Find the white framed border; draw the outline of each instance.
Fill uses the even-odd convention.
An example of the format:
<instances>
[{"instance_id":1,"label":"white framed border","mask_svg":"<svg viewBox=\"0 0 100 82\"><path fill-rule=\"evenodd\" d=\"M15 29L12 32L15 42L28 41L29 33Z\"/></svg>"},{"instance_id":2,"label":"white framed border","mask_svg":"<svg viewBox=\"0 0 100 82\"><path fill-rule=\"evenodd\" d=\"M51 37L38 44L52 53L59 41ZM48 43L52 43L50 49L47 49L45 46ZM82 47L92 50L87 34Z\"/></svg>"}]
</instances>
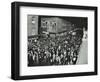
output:
<instances>
[{"instance_id":1,"label":"white framed border","mask_svg":"<svg viewBox=\"0 0 100 82\"><path fill-rule=\"evenodd\" d=\"M94 11L92 10L86 10L70 9L59 9L53 8L33 7L27 7L21 6L20 9L20 74L21 76L36 75L51 74L66 73L71 73L86 72L94 72L94 45L91 44L94 44ZM80 65L76 65L72 66L74 65L62 66L48 66L32 67L28 67L27 64L27 16L28 14L43 15L64 16L82 17L88 17L88 64Z\"/></svg>"}]
</instances>

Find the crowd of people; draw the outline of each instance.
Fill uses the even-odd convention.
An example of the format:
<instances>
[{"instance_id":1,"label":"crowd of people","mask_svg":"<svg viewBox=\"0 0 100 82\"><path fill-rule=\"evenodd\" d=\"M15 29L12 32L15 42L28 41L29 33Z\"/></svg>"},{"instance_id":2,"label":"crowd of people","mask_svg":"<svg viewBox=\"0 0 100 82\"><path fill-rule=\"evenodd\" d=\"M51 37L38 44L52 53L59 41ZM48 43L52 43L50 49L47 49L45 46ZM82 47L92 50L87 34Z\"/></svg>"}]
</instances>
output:
<instances>
[{"instance_id":1,"label":"crowd of people","mask_svg":"<svg viewBox=\"0 0 100 82\"><path fill-rule=\"evenodd\" d=\"M72 32L68 32L65 34L59 34L56 36L55 34L55 37L51 37L49 33L49 35L46 35L46 37L42 37L42 35L38 36L34 36L30 38L28 38L28 66L40 66L55 65L73 65L77 63L78 56L79 52L80 46L82 42L83 33L79 31L80 32L76 31L70 31Z\"/></svg>"}]
</instances>

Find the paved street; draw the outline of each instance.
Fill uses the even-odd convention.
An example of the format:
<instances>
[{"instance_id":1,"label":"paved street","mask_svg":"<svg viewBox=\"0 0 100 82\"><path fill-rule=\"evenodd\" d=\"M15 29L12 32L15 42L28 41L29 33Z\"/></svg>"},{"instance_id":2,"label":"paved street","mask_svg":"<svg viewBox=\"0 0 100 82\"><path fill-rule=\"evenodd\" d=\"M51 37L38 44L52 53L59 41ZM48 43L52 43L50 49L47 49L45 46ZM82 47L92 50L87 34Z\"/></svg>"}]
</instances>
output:
<instances>
[{"instance_id":1,"label":"paved street","mask_svg":"<svg viewBox=\"0 0 100 82\"><path fill-rule=\"evenodd\" d=\"M83 41L80 47L79 57L77 63L78 64L87 64L88 62L88 41L87 40L83 40Z\"/></svg>"}]
</instances>

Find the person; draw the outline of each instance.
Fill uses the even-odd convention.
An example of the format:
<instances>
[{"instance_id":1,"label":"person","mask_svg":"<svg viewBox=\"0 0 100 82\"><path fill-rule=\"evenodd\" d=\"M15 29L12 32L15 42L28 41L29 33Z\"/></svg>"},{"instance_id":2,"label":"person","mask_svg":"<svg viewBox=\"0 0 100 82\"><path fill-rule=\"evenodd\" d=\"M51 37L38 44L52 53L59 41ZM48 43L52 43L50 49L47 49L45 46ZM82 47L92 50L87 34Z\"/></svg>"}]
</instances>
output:
<instances>
[{"instance_id":1,"label":"person","mask_svg":"<svg viewBox=\"0 0 100 82\"><path fill-rule=\"evenodd\" d=\"M62 55L61 54L61 46L59 44L58 51L58 56Z\"/></svg>"},{"instance_id":2,"label":"person","mask_svg":"<svg viewBox=\"0 0 100 82\"><path fill-rule=\"evenodd\" d=\"M77 56L75 54L72 58L72 62L75 66L77 60Z\"/></svg>"},{"instance_id":3,"label":"person","mask_svg":"<svg viewBox=\"0 0 100 82\"><path fill-rule=\"evenodd\" d=\"M28 66L34 65L33 64L33 60L32 51L28 51Z\"/></svg>"},{"instance_id":4,"label":"person","mask_svg":"<svg viewBox=\"0 0 100 82\"><path fill-rule=\"evenodd\" d=\"M64 64L65 58L63 52L62 52L60 57L60 61L63 66Z\"/></svg>"}]
</instances>

